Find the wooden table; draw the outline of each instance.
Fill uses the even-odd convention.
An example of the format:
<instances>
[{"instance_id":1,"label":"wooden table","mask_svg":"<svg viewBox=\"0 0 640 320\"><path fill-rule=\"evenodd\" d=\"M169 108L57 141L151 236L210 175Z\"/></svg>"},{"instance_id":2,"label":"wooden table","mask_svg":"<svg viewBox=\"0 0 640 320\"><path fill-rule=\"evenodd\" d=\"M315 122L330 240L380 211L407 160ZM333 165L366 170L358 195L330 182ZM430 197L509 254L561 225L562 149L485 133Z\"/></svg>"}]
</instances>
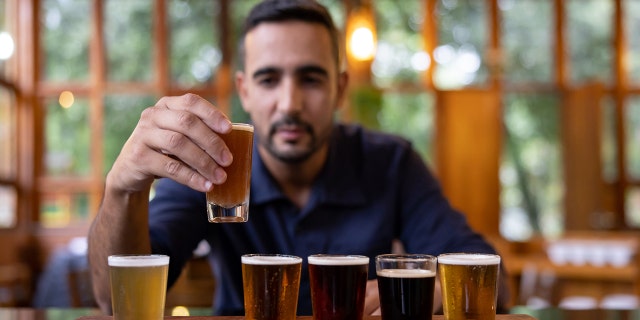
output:
<instances>
[{"instance_id":1,"label":"wooden table","mask_svg":"<svg viewBox=\"0 0 640 320\"><path fill-rule=\"evenodd\" d=\"M170 319L207 320L244 320L245 318L241 316L222 317L218 316L200 316L178 317L169 316L164 319ZM495 320L531 320L536 319L528 315L512 314L507 315L497 315ZM79 320L110 320L113 318L110 316L86 316L76 319ZM367 316L362 320L376 320L381 319L380 316ZM434 315L432 320L444 320L444 316L440 315ZM297 318L300 320L309 320L314 319L310 316L305 316Z\"/></svg>"}]
</instances>

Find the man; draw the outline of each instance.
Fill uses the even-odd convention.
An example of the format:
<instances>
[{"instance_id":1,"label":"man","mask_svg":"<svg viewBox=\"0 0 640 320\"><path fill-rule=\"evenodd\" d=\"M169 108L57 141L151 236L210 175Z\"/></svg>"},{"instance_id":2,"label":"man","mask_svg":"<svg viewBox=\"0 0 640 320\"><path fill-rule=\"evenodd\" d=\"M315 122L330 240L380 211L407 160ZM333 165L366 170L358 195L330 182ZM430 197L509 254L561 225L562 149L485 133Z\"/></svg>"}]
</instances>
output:
<instances>
[{"instance_id":1,"label":"man","mask_svg":"<svg viewBox=\"0 0 640 320\"><path fill-rule=\"evenodd\" d=\"M317 253L362 254L373 258L377 255L391 252L393 241L398 238L409 252L434 254L453 251L494 252L490 245L470 229L462 215L451 208L442 194L436 181L407 141L397 137L368 131L358 126L335 123L334 115L345 97L348 75L340 70L338 34L326 9L312 0L263 1L250 12L240 44L243 67L236 75L236 86L244 108L250 115L255 128L255 138L249 222L240 224L209 224L206 219L204 193L226 180L224 168L234 160L219 135L229 132L230 123L226 116L206 101L194 95L163 98L143 112L139 122L107 176L103 202L89 234L89 254L96 296L102 309L108 311L110 307L109 284L106 256L117 253L161 253L171 255L170 282L174 282L194 249L203 238L211 245L210 261L218 284L214 305L215 314L224 315L243 314L242 282L240 256L247 253L285 253L304 257ZM379 304L374 269L370 269L365 313L377 312ZM298 314L311 315L308 273L302 272ZM149 205L149 191L154 180L163 177L156 186L156 195Z\"/></svg>"}]
</instances>

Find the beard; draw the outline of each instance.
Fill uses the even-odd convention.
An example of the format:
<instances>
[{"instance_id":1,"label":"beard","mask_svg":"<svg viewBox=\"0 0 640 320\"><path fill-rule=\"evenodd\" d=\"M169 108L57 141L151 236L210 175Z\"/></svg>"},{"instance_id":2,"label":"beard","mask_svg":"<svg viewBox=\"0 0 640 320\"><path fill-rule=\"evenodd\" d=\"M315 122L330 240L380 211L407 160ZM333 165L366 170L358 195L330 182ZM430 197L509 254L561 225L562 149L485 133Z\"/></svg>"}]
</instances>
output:
<instances>
[{"instance_id":1,"label":"beard","mask_svg":"<svg viewBox=\"0 0 640 320\"><path fill-rule=\"evenodd\" d=\"M319 149L318 138L313 128L309 123L305 122L296 116L284 116L286 117L272 124L269 130L267 138L263 141L263 145L270 154L277 159L283 162L291 164L297 164L305 161ZM294 126L308 134L309 140L305 143L304 141L292 142L283 142L288 146L279 146L275 141L275 136L278 130L282 127L286 127L289 126Z\"/></svg>"}]
</instances>

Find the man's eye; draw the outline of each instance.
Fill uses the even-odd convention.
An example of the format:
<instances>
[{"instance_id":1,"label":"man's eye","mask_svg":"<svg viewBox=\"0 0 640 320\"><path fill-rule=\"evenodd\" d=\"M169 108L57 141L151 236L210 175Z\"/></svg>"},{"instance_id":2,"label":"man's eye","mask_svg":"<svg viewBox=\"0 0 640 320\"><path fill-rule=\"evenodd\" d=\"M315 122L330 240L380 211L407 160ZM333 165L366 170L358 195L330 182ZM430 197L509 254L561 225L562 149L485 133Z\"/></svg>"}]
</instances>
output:
<instances>
[{"instance_id":1,"label":"man's eye","mask_svg":"<svg viewBox=\"0 0 640 320\"><path fill-rule=\"evenodd\" d=\"M303 84L310 85L317 85L322 83L322 79L319 77L315 77L310 76L306 77L303 77L301 80Z\"/></svg>"},{"instance_id":2,"label":"man's eye","mask_svg":"<svg viewBox=\"0 0 640 320\"><path fill-rule=\"evenodd\" d=\"M258 79L258 83L263 86L267 86L269 87L273 86L277 83L277 79L274 77L265 77Z\"/></svg>"}]
</instances>

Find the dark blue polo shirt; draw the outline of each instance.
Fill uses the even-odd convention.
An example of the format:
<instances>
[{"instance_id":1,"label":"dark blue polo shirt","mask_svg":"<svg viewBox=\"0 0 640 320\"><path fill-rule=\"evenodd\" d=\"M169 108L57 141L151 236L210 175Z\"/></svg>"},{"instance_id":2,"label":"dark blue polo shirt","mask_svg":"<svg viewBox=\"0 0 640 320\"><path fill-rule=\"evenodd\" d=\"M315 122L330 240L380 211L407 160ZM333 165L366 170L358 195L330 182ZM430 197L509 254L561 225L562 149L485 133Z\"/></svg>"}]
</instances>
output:
<instances>
[{"instance_id":1,"label":"dark blue polo shirt","mask_svg":"<svg viewBox=\"0 0 640 320\"><path fill-rule=\"evenodd\" d=\"M243 315L243 303L241 267L241 255L251 253L277 253L297 255L303 258L303 263L298 315L311 315L310 291L306 260L307 255L321 253L356 254L370 256L369 279L375 278L374 258L378 254L391 253L393 239L401 240L407 252L437 255L446 252L495 252L485 240L469 228L463 215L451 208L441 192L439 185L420 157L406 140L390 135L366 130L359 126L338 124L332 135L327 163L313 185L313 190L306 208L299 209L287 199L264 165L256 149L254 149L249 222L239 224L212 224L207 221L204 194L167 179L157 182L156 194L150 205L149 221L153 252L170 254L170 283L176 280L183 266L201 240L206 239L211 247L210 259L217 283L214 305L215 314L224 315Z\"/></svg>"}]
</instances>

